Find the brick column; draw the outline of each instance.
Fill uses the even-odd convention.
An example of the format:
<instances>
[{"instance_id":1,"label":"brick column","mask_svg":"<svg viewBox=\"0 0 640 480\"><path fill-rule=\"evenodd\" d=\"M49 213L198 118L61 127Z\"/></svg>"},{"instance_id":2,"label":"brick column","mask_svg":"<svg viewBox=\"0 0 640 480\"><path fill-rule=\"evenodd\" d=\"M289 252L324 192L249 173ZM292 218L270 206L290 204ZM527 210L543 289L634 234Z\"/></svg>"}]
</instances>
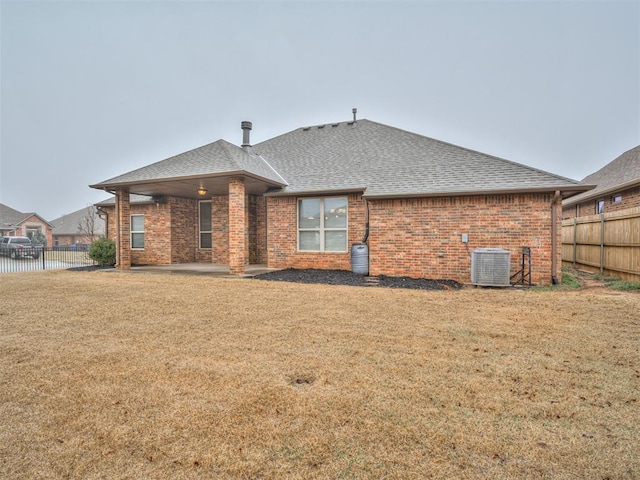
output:
<instances>
[{"instance_id":1,"label":"brick column","mask_svg":"<svg viewBox=\"0 0 640 480\"><path fill-rule=\"evenodd\" d=\"M128 191L121 190L116 192L117 226L116 249L116 268L122 270L128 270L131 266L130 229L130 196Z\"/></svg>"},{"instance_id":2,"label":"brick column","mask_svg":"<svg viewBox=\"0 0 640 480\"><path fill-rule=\"evenodd\" d=\"M248 231L247 226L246 204L244 178L229 178L229 185L229 271L231 275L244 275L246 262L248 257L247 240Z\"/></svg>"}]
</instances>

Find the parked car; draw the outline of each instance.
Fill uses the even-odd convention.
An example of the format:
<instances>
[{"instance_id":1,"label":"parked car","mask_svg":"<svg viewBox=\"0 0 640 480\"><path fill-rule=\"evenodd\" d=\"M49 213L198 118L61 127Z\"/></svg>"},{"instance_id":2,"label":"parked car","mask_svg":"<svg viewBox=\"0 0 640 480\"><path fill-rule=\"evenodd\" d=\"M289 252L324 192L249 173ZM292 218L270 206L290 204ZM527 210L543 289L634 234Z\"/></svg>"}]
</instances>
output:
<instances>
[{"instance_id":1,"label":"parked car","mask_svg":"<svg viewBox=\"0 0 640 480\"><path fill-rule=\"evenodd\" d=\"M35 259L39 258L42 251L42 245L34 245L28 237L8 236L10 237L0 237L0 255L8 256L13 259L24 258L31 258Z\"/></svg>"}]
</instances>

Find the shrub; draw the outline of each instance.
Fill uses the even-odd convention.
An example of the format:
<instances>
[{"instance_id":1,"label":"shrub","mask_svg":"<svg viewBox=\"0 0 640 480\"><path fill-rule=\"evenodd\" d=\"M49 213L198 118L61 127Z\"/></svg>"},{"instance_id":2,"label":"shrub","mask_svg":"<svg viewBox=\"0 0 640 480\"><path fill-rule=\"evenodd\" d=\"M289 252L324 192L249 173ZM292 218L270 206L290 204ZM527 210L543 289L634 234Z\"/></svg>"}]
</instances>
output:
<instances>
[{"instance_id":1,"label":"shrub","mask_svg":"<svg viewBox=\"0 0 640 480\"><path fill-rule=\"evenodd\" d=\"M98 263L98 265L105 267L115 265L116 259L116 246L114 241L105 237L101 237L92 244L89 250L89 257Z\"/></svg>"},{"instance_id":2,"label":"shrub","mask_svg":"<svg viewBox=\"0 0 640 480\"><path fill-rule=\"evenodd\" d=\"M43 245L45 248L47 245L47 239L45 235L40 231L35 231L31 236L30 238L32 243L38 245Z\"/></svg>"}]
</instances>

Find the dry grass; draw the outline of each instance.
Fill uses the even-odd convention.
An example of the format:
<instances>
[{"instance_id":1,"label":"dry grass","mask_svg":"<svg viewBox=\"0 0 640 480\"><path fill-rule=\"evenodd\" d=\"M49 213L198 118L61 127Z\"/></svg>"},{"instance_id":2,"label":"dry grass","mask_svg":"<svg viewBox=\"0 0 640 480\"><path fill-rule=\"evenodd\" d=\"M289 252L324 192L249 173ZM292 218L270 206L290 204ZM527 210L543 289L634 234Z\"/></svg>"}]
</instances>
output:
<instances>
[{"instance_id":1,"label":"dry grass","mask_svg":"<svg viewBox=\"0 0 640 480\"><path fill-rule=\"evenodd\" d=\"M638 407L639 388L640 294L600 290L557 292L475 289L452 292L411 291L105 272L83 273L58 271L2 275L0 282L0 477L9 479L68 478L305 478L460 478L631 479L640 477Z\"/></svg>"}]
</instances>

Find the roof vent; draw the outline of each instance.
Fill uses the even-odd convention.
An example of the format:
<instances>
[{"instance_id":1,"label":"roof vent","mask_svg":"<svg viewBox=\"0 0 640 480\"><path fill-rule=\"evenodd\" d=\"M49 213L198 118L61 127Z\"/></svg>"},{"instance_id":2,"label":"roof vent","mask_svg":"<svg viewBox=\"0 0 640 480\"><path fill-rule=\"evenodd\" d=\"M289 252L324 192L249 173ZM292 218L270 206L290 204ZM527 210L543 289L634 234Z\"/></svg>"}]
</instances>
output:
<instances>
[{"instance_id":1,"label":"roof vent","mask_svg":"<svg viewBox=\"0 0 640 480\"><path fill-rule=\"evenodd\" d=\"M353 108L352 110L353 116L353 122L354 124L357 123L356 115L357 113L357 108Z\"/></svg>"},{"instance_id":2,"label":"roof vent","mask_svg":"<svg viewBox=\"0 0 640 480\"><path fill-rule=\"evenodd\" d=\"M242 147L250 147L250 132L252 129L252 122L248 121L242 121L241 124L241 128L243 131L243 140Z\"/></svg>"},{"instance_id":3,"label":"roof vent","mask_svg":"<svg viewBox=\"0 0 640 480\"><path fill-rule=\"evenodd\" d=\"M480 286L510 286L510 251L498 248L480 248L472 251L471 268L471 283Z\"/></svg>"}]
</instances>

